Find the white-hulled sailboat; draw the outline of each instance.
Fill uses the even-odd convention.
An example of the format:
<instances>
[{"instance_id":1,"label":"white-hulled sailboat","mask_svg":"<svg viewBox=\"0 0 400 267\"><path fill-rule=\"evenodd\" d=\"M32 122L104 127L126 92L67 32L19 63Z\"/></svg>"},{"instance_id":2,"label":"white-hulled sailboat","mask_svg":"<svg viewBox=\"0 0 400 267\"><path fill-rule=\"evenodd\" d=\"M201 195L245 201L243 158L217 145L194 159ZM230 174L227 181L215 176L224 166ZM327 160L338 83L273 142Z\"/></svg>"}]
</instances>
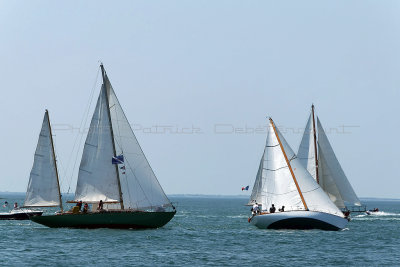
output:
<instances>
[{"instance_id":1,"label":"white-hulled sailboat","mask_svg":"<svg viewBox=\"0 0 400 267\"><path fill-rule=\"evenodd\" d=\"M311 113L308 119L306 126L298 152L298 157L301 163L309 172L315 180L322 188L339 209L345 211L352 206L357 206L361 207L361 202L354 191L334 153L319 119L315 120L314 105L312 105ZM357 211L365 211L358 208Z\"/></svg>"},{"instance_id":2,"label":"white-hulled sailboat","mask_svg":"<svg viewBox=\"0 0 400 267\"><path fill-rule=\"evenodd\" d=\"M15 219L21 220L28 219L32 216L37 216L42 215L43 211L27 209L27 208L50 207L62 207L60 191L58 180L58 174L50 123L49 114L46 109L44 116L34 157L34 161L30 175L25 199L23 207L14 209L7 214L0 214L0 218Z\"/></svg>"},{"instance_id":3,"label":"white-hulled sailboat","mask_svg":"<svg viewBox=\"0 0 400 267\"><path fill-rule=\"evenodd\" d=\"M103 81L84 147L78 175L77 185L74 200L70 203L77 203L81 201L93 205L93 209L82 212L78 209L51 216L46 215L30 218L36 222L51 227L96 228L155 228L163 226L174 217L176 210L164 192L142 150L115 94L102 63L101 68Z\"/></svg>"},{"instance_id":4,"label":"white-hulled sailboat","mask_svg":"<svg viewBox=\"0 0 400 267\"><path fill-rule=\"evenodd\" d=\"M261 211L249 218L249 222L258 227L264 229L308 229L339 230L344 228L348 222L344 217L343 213L338 209L299 161L295 154L283 137L275 125L271 118L265 147L249 203L247 204L252 205L256 203L261 207ZM284 206L284 212L278 211L273 213L267 212L273 203L278 208Z\"/></svg>"}]
</instances>

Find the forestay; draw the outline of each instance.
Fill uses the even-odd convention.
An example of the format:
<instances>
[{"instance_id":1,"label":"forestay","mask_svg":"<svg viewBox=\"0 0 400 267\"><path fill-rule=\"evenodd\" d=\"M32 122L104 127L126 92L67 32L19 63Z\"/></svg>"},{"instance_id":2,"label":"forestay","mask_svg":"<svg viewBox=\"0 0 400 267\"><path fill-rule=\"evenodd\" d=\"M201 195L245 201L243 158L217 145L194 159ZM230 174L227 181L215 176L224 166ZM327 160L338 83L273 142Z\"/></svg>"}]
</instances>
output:
<instances>
[{"instance_id":1,"label":"forestay","mask_svg":"<svg viewBox=\"0 0 400 267\"><path fill-rule=\"evenodd\" d=\"M27 207L60 206L61 205L60 200L59 189L56 166L53 149L49 118L47 110L43 119L42 126L37 145L34 157L34 161L29 180L24 206Z\"/></svg>"},{"instance_id":2,"label":"forestay","mask_svg":"<svg viewBox=\"0 0 400 267\"><path fill-rule=\"evenodd\" d=\"M262 209L268 209L273 204L277 207L285 206L285 211L298 210L306 210L299 192L293 179L296 179L301 193L303 194L304 200L309 210L331 213L343 217L342 213L333 203L300 162L277 128L276 130L282 144L283 149L286 154L292 168L295 177L293 177L286 161L281 147L277 138L272 124L270 124L268 130L267 140L263 157L263 165L261 178L261 182L258 182L253 189L253 193L258 196L256 201L262 204ZM262 192L257 195L258 189ZM261 186L261 190L256 187Z\"/></svg>"}]
</instances>

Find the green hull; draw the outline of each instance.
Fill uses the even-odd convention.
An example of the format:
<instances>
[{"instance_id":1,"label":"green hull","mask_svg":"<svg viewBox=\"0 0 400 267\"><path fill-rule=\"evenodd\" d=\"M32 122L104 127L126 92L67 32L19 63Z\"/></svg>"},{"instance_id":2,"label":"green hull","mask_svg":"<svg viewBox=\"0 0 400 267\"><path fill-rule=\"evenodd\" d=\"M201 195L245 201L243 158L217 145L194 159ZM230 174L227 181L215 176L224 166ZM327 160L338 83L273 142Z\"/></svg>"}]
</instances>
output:
<instances>
[{"instance_id":1,"label":"green hull","mask_svg":"<svg viewBox=\"0 0 400 267\"><path fill-rule=\"evenodd\" d=\"M174 216L176 212L121 212L117 211L115 212L110 211L106 212L101 212L82 214L84 213L77 214L65 213L56 215L40 216L31 217L31 220L37 223L53 228L104 228L135 229L156 228L161 227L168 223Z\"/></svg>"}]
</instances>

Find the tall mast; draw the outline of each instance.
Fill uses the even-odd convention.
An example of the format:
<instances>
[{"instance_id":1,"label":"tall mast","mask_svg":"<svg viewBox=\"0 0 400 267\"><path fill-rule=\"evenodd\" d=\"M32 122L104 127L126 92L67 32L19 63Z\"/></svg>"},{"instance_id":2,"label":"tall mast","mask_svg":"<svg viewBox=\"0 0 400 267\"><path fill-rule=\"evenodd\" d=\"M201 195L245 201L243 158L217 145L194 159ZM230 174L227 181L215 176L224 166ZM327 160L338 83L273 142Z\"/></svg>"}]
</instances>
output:
<instances>
[{"instance_id":1,"label":"tall mast","mask_svg":"<svg viewBox=\"0 0 400 267\"><path fill-rule=\"evenodd\" d=\"M315 159L316 173L316 180L319 185L319 179L318 162L317 145L317 139L316 135L315 120L314 109L314 105L312 105L312 110L313 128L314 146Z\"/></svg>"},{"instance_id":2,"label":"tall mast","mask_svg":"<svg viewBox=\"0 0 400 267\"><path fill-rule=\"evenodd\" d=\"M51 126L50 122L49 113L47 109L46 109L45 113L46 112L48 124L50 137L52 149L52 152L54 161L53 161L56 172L57 181L58 193L60 205L61 211L62 213L63 211L62 199L61 194L59 180L58 170L57 166L55 153L53 141L52 134Z\"/></svg>"},{"instance_id":3,"label":"tall mast","mask_svg":"<svg viewBox=\"0 0 400 267\"><path fill-rule=\"evenodd\" d=\"M281 149L285 158L287 164L291 173L292 177L294 181L299 194L301 198L303 204L306 210L309 210L304 198L297 181L295 176L288 158L282 144L278 134L274 123L272 119L273 118L269 118L271 124L274 130L274 132L279 143Z\"/></svg>"},{"instance_id":4,"label":"tall mast","mask_svg":"<svg viewBox=\"0 0 400 267\"><path fill-rule=\"evenodd\" d=\"M101 67L103 82L104 87L105 85L106 93L106 100L108 115L109 119L109 123L111 132L113 152L114 156L118 156L116 154L116 150L115 145L114 136L111 118L110 110L108 93L108 89L106 86L107 82L105 69L104 68L102 63L100 66ZM124 206L122 194L120 179L118 165L119 164L115 164L116 171L117 177L117 181L118 185L121 208L123 210L124 210Z\"/></svg>"}]
</instances>

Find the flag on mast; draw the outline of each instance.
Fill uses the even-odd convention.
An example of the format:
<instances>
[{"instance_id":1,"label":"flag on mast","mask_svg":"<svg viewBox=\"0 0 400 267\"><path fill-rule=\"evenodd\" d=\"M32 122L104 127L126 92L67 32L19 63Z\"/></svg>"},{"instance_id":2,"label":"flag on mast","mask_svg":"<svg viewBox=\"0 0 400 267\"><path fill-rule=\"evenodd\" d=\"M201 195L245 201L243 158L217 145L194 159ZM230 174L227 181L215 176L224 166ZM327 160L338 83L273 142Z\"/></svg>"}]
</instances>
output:
<instances>
[{"instance_id":1,"label":"flag on mast","mask_svg":"<svg viewBox=\"0 0 400 267\"><path fill-rule=\"evenodd\" d=\"M112 164L124 164L124 157L121 153L121 155L113 157L112 158Z\"/></svg>"}]
</instances>

